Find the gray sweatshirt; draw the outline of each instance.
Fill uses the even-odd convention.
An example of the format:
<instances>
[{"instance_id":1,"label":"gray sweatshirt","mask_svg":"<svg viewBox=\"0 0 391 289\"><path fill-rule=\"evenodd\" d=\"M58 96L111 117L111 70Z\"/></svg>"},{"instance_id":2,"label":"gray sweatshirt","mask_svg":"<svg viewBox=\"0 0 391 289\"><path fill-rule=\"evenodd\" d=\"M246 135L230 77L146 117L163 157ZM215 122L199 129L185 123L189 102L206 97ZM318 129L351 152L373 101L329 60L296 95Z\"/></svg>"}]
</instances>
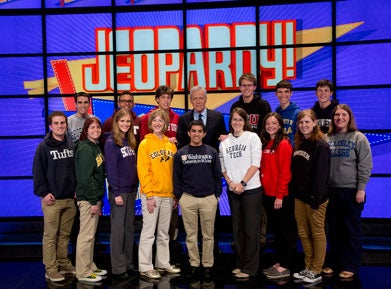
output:
<instances>
[{"instance_id":1,"label":"gray sweatshirt","mask_svg":"<svg viewBox=\"0 0 391 289\"><path fill-rule=\"evenodd\" d=\"M358 131L353 132L333 134L333 135L327 134L326 139L330 147L331 153L330 181L329 186L334 187L356 188L365 191L366 185L369 179L373 167L372 162L372 157L370 145L368 140L364 134Z\"/></svg>"}]
</instances>

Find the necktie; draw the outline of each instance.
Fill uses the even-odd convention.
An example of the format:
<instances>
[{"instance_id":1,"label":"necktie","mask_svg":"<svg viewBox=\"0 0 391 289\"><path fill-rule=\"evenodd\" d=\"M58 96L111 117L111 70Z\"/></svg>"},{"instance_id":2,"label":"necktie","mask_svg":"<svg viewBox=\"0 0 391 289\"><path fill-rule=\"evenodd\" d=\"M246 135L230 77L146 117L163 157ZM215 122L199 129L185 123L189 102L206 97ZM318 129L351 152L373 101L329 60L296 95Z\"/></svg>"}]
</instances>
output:
<instances>
[{"instance_id":1,"label":"necktie","mask_svg":"<svg viewBox=\"0 0 391 289\"><path fill-rule=\"evenodd\" d=\"M202 116L202 114L199 114L198 119L199 121L203 121Z\"/></svg>"}]
</instances>

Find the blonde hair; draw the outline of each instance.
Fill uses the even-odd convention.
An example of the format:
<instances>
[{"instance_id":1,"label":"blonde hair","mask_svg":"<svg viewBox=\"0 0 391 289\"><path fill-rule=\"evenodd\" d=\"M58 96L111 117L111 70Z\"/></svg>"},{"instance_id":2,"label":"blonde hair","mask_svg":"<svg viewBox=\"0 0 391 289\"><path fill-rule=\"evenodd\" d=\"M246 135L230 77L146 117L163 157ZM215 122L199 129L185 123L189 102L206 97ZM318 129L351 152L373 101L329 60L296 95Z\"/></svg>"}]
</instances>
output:
<instances>
[{"instance_id":1,"label":"blonde hair","mask_svg":"<svg viewBox=\"0 0 391 289\"><path fill-rule=\"evenodd\" d=\"M153 119L154 119L159 116L161 118L164 120L164 126L162 132L163 133L164 133L168 130L168 126L170 121L169 117L168 112L162 109L157 109L153 111L152 111L149 116L148 119L148 128L150 132L153 132L152 123Z\"/></svg>"}]
</instances>

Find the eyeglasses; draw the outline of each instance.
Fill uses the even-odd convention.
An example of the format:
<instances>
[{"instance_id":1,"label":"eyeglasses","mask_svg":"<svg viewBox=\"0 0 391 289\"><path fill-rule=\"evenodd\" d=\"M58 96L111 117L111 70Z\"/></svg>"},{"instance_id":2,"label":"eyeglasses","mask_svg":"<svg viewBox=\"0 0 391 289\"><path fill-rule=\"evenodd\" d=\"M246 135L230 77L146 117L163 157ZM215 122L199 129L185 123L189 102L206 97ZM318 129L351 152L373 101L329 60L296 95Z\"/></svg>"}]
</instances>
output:
<instances>
[{"instance_id":1,"label":"eyeglasses","mask_svg":"<svg viewBox=\"0 0 391 289\"><path fill-rule=\"evenodd\" d=\"M120 100L120 102L125 103L132 103L135 101L133 100Z\"/></svg>"}]
</instances>

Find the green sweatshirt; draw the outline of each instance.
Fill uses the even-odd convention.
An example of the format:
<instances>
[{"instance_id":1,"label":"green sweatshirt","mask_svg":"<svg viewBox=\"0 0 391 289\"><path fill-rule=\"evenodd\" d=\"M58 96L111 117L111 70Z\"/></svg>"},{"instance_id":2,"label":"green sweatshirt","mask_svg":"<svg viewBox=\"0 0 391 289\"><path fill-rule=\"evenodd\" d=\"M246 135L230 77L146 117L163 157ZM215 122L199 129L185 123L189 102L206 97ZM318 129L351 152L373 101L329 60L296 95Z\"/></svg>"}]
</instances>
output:
<instances>
[{"instance_id":1,"label":"green sweatshirt","mask_svg":"<svg viewBox=\"0 0 391 289\"><path fill-rule=\"evenodd\" d=\"M98 201L102 199L104 194L104 160L103 155L98 145L88 140L77 142L75 149L76 153L75 159L77 184L76 193L77 201L89 201L91 205L96 205Z\"/></svg>"}]
</instances>

